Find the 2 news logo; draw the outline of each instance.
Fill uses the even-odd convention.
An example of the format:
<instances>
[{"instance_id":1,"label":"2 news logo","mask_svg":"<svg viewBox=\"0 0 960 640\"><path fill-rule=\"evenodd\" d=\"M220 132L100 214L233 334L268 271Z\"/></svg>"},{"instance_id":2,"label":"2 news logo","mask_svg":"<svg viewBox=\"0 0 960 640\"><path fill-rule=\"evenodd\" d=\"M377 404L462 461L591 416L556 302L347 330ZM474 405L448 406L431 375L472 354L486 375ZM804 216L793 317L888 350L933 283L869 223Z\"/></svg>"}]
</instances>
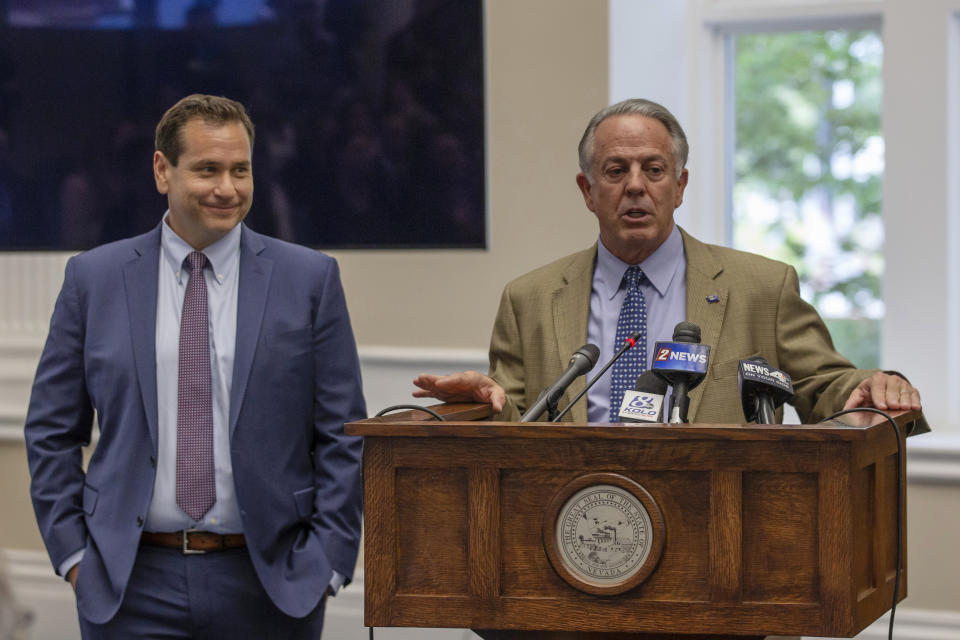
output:
<instances>
[{"instance_id":1,"label":"2 news logo","mask_svg":"<svg viewBox=\"0 0 960 640\"><path fill-rule=\"evenodd\" d=\"M705 365L707 364L707 354L701 351L694 352L668 347L662 347L658 349L655 359L658 362L666 362L675 361L695 363Z\"/></svg>"}]
</instances>

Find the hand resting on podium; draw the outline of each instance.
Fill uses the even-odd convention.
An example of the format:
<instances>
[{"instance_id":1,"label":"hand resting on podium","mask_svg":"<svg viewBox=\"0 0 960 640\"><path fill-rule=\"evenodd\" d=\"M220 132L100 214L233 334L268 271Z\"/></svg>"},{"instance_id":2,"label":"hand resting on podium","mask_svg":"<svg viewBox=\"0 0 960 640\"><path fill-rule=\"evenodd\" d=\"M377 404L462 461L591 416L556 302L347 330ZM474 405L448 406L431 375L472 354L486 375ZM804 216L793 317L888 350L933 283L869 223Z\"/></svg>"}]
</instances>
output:
<instances>
[{"instance_id":1,"label":"hand resting on podium","mask_svg":"<svg viewBox=\"0 0 960 640\"><path fill-rule=\"evenodd\" d=\"M502 412L506 399L505 390L491 378L475 371L465 371L442 376L430 374L421 374L412 382L421 389L413 392L413 396L419 398L435 398L444 402L471 402L490 403L495 412Z\"/></svg>"}]
</instances>

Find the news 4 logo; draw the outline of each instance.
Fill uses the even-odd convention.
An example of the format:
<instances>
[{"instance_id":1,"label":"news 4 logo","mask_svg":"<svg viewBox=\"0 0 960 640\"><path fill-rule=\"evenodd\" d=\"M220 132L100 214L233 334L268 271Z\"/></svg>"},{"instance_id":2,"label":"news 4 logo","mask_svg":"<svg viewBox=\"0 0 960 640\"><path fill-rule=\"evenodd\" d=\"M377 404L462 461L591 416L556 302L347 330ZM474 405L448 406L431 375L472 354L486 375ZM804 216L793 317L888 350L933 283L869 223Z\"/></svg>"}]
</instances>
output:
<instances>
[{"instance_id":1,"label":"news 4 logo","mask_svg":"<svg viewBox=\"0 0 960 640\"><path fill-rule=\"evenodd\" d=\"M652 369L665 371L682 370L700 373L706 373L710 347L703 344L695 343L659 342L656 345Z\"/></svg>"},{"instance_id":2,"label":"news 4 logo","mask_svg":"<svg viewBox=\"0 0 960 640\"><path fill-rule=\"evenodd\" d=\"M765 383L777 387L779 387L785 391L793 393L791 377L783 372L769 365L745 360L747 361L741 361L742 375L744 379Z\"/></svg>"},{"instance_id":3,"label":"news 4 logo","mask_svg":"<svg viewBox=\"0 0 960 640\"><path fill-rule=\"evenodd\" d=\"M657 421L660 415L663 400L663 396L649 393L627 390L624 395L624 399L619 412L619 417L637 420L653 421Z\"/></svg>"}]
</instances>

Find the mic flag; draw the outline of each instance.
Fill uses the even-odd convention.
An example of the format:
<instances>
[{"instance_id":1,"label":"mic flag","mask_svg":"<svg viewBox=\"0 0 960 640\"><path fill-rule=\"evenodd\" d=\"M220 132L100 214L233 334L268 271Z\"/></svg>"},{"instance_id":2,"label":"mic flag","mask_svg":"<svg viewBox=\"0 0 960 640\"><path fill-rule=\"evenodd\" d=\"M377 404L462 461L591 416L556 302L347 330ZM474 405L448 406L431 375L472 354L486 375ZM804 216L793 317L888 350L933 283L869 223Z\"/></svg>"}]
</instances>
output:
<instances>
[{"instance_id":1,"label":"mic flag","mask_svg":"<svg viewBox=\"0 0 960 640\"><path fill-rule=\"evenodd\" d=\"M669 423L674 424L687 422L688 392L693 389L703 380L707 373L710 347L700 343L701 336L700 327L693 323L681 322L674 327L673 342L657 342L651 369L673 387L669 413Z\"/></svg>"},{"instance_id":2,"label":"mic flag","mask_svg":"<svg viewBox=\"0 0 960 640\"><path fill-rule=\"evenodd\" d=\"M760 424L775 424L774 410L779 406L793 398L793 389L790 376L784 372L771 366L763 357L758 356L745 360L740 360L738 368L738 386L746 422L756 422Z\"/></svg>"},{"instance_id":3,"label":"mic flag","mask_svg":"<svg viewBox=\"0 0 960 640\"><path fill-rule=\"evenodd\" d=\"M709 360L710 346L698 343L664 342L657 341L655 348L655 354L652 365L652 370L671 385L675 385L681 379L688 381L688 389L692 389L703 380L707 372L707 364Z\"/></svg>"},{"instance_id":4,"label":"mic flag","mask_svg":"<svg viewBox=\"0 0 960 640\"><path fill-rule=\"evenodd\" d=\"M667 390L667 383L650 370L639 376L634 390L625 392L624 399L620 407L618 415L621 423L636 422L645 422L658 423L662 422L663 401Z\"/></svg>"}]
</instances>

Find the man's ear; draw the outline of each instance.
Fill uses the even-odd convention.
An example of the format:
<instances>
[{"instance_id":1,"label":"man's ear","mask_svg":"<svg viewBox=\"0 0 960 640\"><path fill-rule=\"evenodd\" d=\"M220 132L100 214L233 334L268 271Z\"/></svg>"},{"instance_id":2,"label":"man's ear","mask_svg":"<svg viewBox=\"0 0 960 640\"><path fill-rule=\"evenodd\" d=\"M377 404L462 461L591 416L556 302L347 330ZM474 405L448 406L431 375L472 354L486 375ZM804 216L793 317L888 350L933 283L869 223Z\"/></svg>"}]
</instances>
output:
<instances>
[{"instance_id":1,"label":"man's ear","mask_svg":"<svg viewBox=\"0 0 960 640\"><path fill-rule=\"evenodd\" d=\"M157 191L162 194L166 194L169 190L168 179L168 173L171 166L169 162L162 152L156 150L153 157L153 168Z\"/></svg>"},{"instance_id":2,"label":"man's ear","mask_svg":"<svg viewBox=\"0 0 960 640\"><path fill-rule=\"evenodd\" d=\"M688 170L684 168L678 180L678 188L676 200L675 204L675 208L679 207L683 201L683 195L686 187L688 183L688 176L689 178Z\"/></svg>"},{"instance_id":3,"label":"man's ear","mask_svg":"<svg viewBox=\"0 0 960 640\"><path fill-rule=\"evenodd\" d=\"M586 175L582 172L577 174L576 179L577 184L583 195L586 205L589 210L594 212L596 211L594 201L592 195L592 185Z\"/></svg>"}]
</instances>

